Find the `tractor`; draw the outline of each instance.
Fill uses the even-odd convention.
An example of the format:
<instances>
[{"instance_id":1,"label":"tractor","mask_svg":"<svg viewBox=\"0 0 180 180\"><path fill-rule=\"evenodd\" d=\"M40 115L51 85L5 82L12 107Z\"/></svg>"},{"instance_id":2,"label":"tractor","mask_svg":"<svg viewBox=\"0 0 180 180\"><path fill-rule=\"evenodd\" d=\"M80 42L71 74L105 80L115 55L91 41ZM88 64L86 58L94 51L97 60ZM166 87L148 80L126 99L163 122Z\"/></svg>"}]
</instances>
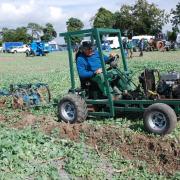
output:
<instances>
[{"instance_id":1,"label":"tractor","mask_svg":"<svg viewBox=\"0 0 180 180\"><path fill-rule=\"evenodd\" d=\"M34 41L30 44L30 51L27 51L26 54L27 57L41 56L45 56L46 55L45 46L44 42Z\"/></svg>"},{"instance_id":2,"label":"tractor","mask_svg":"<svg viewBox=\"0 0 180 180\"><path fill-rule=\"evenodd\" d=\"M121 116L137 115L143 119L144 127L147 132L162 135L171 133L176 126L178 117L180 113L180 72L172 72L161 74L157 69L145 69L139 76L139 82L137 86L132 80L131 74L128 68L123 48L121 36L121 31L118 29L92 28L94 29L90 29L71 32L60 33L60 36L64 37L67 41L68 49L70 73L71 87L69 90L68 94L61 98L58 104L58 115L61 120L67 123L80 123L86 120L88 116L93 117L115 118ZM100 57L102 68L102 72L104 79L104 86L107 91L107 97L103 96L98 86L98 84L89 80L80 83L80 88L75 81L75 72L72 47L72 39L75 37L90 37L91 42L95 43L97 49ZM110 35L117 36L120 46L119 51L120 57L116 56L109 61L111 62L105 65L101 39L106 34ZM117 90L115 94L110 93L110 89L113 85ZM122 68L118 67L118 62L121 58L123 66ZM118 90L119 93L118 98L114 98Z\"/></svg>"}]
</instances>

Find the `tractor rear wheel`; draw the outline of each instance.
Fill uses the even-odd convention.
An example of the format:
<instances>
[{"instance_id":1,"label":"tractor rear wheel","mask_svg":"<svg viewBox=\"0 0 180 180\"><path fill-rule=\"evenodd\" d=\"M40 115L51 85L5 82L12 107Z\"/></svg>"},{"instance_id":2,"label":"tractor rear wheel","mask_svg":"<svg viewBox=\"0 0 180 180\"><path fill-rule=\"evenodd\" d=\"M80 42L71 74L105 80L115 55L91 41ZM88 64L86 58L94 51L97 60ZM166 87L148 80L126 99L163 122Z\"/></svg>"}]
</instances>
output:
<instances>
[{"instance_id":1,"label":"tractor rear wheel","mask_svg":"<svg viewBox=\"0 0 180 180\"><path fill-rule=\"evenodd\" d=\"M174 111L169 105L161 103L157 103L150 105L145 111L143 116L144 122L144 126L147 131L151 133L162 135L168 134L171 133L176 126L177 121L177 117Z\"/></svg>"},{"instance_id":2,"label":"tractor rear wheel","mask_svg":"<svg viewBox=\"0 0 180 180\"><path fill-rule=\"evenodd\" d=\"M61 120L67 123L74 124L72 123L79 122L84 122L82 121L86 120L88 113L87 109L87 105L83 98L75 94L70 93L66 95L65 95L60 101L58 105L58 115Z\"/></svg>"}]
</instances>

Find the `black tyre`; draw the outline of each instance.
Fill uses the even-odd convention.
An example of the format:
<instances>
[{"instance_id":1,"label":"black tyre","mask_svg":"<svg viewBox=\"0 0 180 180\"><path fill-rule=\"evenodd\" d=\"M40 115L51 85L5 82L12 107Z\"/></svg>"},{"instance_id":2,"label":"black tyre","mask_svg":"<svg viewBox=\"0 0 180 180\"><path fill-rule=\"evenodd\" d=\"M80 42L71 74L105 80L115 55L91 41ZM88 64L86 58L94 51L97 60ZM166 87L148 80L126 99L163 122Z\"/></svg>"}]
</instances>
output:
<instances>
[{"instance_id":1,"label":"black tyre","mask_svg":"<svg viewBox=\"0 0 180 180\"><path fill-rule=\"evenodd\" d=\"M28 51L25 52L27 58L28 57L30 56L30 52Z\"/></svg>"},{"instance_id":2,"label":"black tyre","mask_svg":"<svg viewBox=\"0 0 180 180\"><path fill-rule=\"evenodd\" d=\"M147 131L151 133L162 135L168 134L171 133L176 126L177 121L177 117L173 109L168 105L161 103L157 103L150 105L145 111L143 116L144 122L144 126Z\"/></svg>"},{"instance_id":3,"label":"black tyre","mask_svg":"<svg viewBox=\"0 0 180 180\"><path fill-rule=\"evenodd\" d=\"M28 50L26 50L25 53L27 54L28 53L29 55L30 51Z\"/></svg>"},{"instance_id":4,"label":"black tyre","mask_svg":"<svg viewBox=\"0 0 180 180\"><path fill-rule=\"evenodd\" d=\"M58 114L59 118L63 120L64 122L72 124L73 123L78 122L82 122L86 120L88 114L86 102L85 103L84 99L77 95L69 93L61 99L58 105Z\"/></svg>"}]
</instances>

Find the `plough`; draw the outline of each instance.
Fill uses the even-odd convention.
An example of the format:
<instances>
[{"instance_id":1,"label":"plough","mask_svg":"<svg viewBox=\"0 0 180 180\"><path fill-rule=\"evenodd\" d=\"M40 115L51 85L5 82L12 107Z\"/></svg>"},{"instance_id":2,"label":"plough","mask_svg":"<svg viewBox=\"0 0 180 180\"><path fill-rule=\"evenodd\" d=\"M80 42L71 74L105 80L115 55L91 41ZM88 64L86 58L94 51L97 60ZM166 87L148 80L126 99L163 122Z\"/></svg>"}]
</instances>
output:
<instances>
[{"instance_id":1,"label":"plough","mask_svg":"<svg viewBox=\"0 0 180 180\"><path fill-rule=\"evenodd\" d=\"M24 108L28 108L46 105L49 103L50 103L51 97L50 91L48 85L43 83L37 83L35 84L11 84L8 90L6 89L4 89L0 90L0 103L1 107L3 105L5 106L7 102L8 97L10 97L11 101L11 107L15 108L19 108L23 109Z\"/></svg>"}]
</instances>

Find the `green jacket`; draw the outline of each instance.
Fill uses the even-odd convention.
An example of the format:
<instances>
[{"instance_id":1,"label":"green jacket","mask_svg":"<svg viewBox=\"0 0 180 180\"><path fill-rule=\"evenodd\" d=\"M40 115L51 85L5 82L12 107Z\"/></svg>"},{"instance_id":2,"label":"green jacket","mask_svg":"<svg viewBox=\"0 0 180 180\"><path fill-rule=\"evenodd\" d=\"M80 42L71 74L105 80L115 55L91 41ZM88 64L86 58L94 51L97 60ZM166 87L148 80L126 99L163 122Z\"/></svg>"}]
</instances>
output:
<instances>
[{"instance_id":1,"label":"green jacket","mask_svg":"<svg viewBox=\"0 0 180 180\"><path fill-rule=\"evenodd\" d=\"M128 49L132 49L132 44L129 40L127 43L127 47Z\"/></svg>"}]
</instances>

